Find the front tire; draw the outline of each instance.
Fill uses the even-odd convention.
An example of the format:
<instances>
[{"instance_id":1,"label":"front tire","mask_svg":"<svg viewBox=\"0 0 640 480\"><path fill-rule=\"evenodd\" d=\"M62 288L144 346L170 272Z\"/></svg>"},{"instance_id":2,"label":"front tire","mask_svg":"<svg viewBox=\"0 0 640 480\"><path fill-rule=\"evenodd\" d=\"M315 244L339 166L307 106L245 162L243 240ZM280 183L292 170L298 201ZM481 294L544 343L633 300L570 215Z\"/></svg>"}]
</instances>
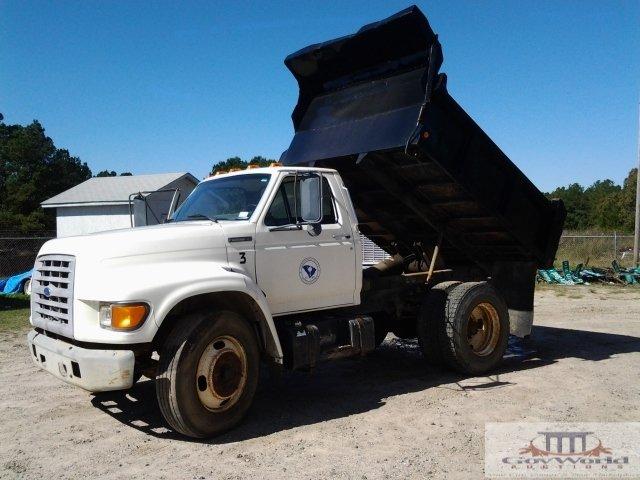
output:
<instances>
[{"instance_id":1,"label":"front tire","mask_svg":"<svg viewBox=\"0 0 640 480\"><path fill-rule=\"evenodd\" d=\"M189 437L200 438L210 437L231 429L243 419L252 402L258 382L259 368L259 349L254 331L244 318L232 311L221 311L213 314L195 313L180 319L178 324L168 338L160 354L159 371L156 381L156 393L161 412L169 425L176 431Z\"/></svg>"}]
</instances>

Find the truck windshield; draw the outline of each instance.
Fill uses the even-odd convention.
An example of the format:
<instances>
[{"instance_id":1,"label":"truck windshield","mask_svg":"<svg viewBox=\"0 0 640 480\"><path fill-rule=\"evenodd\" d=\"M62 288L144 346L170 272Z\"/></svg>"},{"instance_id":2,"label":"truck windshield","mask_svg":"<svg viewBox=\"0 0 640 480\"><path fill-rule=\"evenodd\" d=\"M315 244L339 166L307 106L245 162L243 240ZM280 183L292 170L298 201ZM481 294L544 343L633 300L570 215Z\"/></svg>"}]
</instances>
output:
<instances>
[{"instance_id":1,"label":"truck windshield","mask_svg":"<svg viewBox=\"0 0 640 480\"><path fill-rule=\"evenodd\" d=\"M245 174L216 179L200 183L187 198L172 217L171 221L212 220L216 221L223 220L248 220L259 202L264 192L270 178L270 174Z\"/></svg>"}]
</instances>

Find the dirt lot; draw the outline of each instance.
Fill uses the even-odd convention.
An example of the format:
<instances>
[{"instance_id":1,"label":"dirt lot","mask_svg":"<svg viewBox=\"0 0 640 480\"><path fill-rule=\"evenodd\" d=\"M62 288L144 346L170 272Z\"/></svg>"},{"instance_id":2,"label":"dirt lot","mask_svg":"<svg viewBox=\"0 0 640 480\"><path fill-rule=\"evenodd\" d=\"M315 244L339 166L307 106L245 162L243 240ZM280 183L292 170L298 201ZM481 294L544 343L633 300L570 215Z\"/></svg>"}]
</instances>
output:
<instances>
[{"instance_id":1,"label":"dirt lot","mask_svg":"<svg viewBox=\"0 0 640 480\"><path fill-rule=\"evenodd\" d=\"M538 356L523 362L508 362L500 372L490 377L464 378L424 367L415 344L402 342L390 336L380 350L364 360L348 360L324 365L311 374L288 375L277 387L263 381L248 419L236 430L210 442L193 442L180 438L165 428L154 398L153 381L141 381L131 392L95 396L61 383L32 365L25 347L23 334L0 333L0 410L2 418L0 433L0 477L5 478L260 478L435 478L460 479L483 478L484 423L490 421L640 421L640 288L601 287L560 287L541 289L537 294L535 339Z\"/></svg>"}]
</instances>

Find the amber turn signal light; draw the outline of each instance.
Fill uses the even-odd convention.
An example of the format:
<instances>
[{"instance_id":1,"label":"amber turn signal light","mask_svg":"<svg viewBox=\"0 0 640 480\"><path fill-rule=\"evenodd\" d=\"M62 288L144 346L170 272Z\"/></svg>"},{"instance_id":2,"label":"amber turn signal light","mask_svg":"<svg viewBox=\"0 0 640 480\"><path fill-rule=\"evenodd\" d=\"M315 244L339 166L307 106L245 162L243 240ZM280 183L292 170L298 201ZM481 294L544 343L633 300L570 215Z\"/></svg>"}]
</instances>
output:
<instances>
[{"instance_id":1,"label":"amber turn signal light","mask_svg":"<svg viewBox=\"0 0 640 480\"><path fill-rule=\"evenodd\" d=\"M102 305L100 309L100 322L101 326L117 330L132 330L138 328L145 320L149 312L149 306L143 303L136 303L134 304L118 304Z\"/></svg>"}]
</instances>

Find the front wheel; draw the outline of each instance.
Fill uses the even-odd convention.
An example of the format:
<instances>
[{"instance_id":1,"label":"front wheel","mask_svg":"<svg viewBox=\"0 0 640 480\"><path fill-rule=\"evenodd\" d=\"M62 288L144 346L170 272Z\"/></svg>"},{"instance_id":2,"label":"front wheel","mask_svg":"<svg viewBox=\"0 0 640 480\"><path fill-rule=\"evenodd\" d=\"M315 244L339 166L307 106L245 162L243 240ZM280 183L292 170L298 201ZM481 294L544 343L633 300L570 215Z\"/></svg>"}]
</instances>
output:
<instances>
[{"instance_id":1,"label":"front wheel","mask_svg":"<svg viewBox=\"0 0 640 480\"><path fill-rule=\"evenodd\" d=\"M160 354L159 373L156 379L156 393L161 411L165 419L174 430L189 437L202 438L214 436L230 429L241 421L251 404L258 383L259 367L259 352L255 334L248 322L235 312L223 311L212 314L197 313L178 319L179 323L169 337Z\"/></svg>"}]
</instances>

